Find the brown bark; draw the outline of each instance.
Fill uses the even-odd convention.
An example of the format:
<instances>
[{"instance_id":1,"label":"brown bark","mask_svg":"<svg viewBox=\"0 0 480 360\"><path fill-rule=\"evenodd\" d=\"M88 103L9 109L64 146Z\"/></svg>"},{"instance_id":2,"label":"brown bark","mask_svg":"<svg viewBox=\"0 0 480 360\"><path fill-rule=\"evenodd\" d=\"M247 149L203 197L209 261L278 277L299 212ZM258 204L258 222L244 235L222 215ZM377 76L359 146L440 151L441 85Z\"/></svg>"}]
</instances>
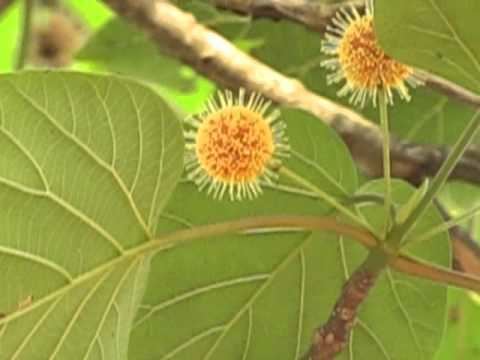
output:
<instances>
[{"instance_id":1,"label":"brown bark","mask_svg":"<svg viewBox=\"0 0 480 360\"><path fill-rule=\"evenodd\" d=\"M360 306L366 299L370 291L373 287L381 271L369 271L366 267L364 263L356 270L345 284L339 297L327 322L314 332L312 343L309 353L306 357L312 360L331 360L344 350L348 343L348 340L355 323Z\"/></svg>"},{"instance_id":2,"label":"brown bark","mask_svg":"<svg viewBox=\"0 0 480 360\"><path fill-rule=\"evenodd\" d=\"M305 25L312 30L323 32L329 23L330 19L341 7L345 6L345 3L335 4L327 4L319 1L303 0L211 0L213 4L220 8L230 10L242 14L247 14L255 18L261 18L266 17L276 20L287 19ZM355 6L361 11L364 5L364 0L355 0L348 3Z\"/></svg>"}]
</instances>

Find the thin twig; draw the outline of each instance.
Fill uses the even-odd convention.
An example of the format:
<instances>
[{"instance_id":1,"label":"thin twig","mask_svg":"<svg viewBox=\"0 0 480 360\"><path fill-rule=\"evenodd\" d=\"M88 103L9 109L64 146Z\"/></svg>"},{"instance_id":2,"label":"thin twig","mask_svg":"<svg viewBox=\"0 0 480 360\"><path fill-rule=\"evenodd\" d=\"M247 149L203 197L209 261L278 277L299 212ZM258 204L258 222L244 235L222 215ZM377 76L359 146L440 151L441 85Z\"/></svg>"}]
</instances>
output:
<instances>
[{"instance_id":1,"label":"thin twig","mask_svg":"<svg viewBox=\"0 0 480 360\"><path fill-rule=\"evenodd\" d=\"M447 285L465 289L480 293L480 277L475 276L437 266L429 263L426 263L408 256L398 256L391 265L394 270L416 277L430 280L431 281L443 285Z\"/></svg>"},{"instance_id":2,"label":"thin twig","mask_svg":"<svg viewBox=\"0 0 480 360\"><path fill-rule=\"evenodd\" d=\"M31 33L32 17L33 8L34 4L34 0L24 0L23 13L23 19L21 24L20 41L20 46L18 50L17 60L15 66L15 70L21 70L24 68L28 55L29 50Z\"/></svg>"},{"instance_id":3,"label":"thin twig","mask_svg":"<svg viewBox=\"0 0 480 360\"><path fill-rule=\"evenodd\" d=\"M424 82L428 86L433 89L445 95L450 98L463 103L472 107L476 108L480 107L480 95L474 93L458 85L443 78L424 72L417 71L419 76Z\"/></svg>"},{"instance_id":4,"label":"thin twig","mask_svg":"<svg viewBox=\"0 0 480 360\"><path fill-rule=\"evenodd\" d=\"M323 32L329 23L331 17L339 10L347 4L354 6L361 12L364 6L364 0L360 0L346 1L339 3L328 4L320 1L302 0L271 0L267 1L263 0L211 0L212 3L219 8L236 12L243 15L247 14L255 18L269 18L275 20L287 19L307 26L307 27L316 31Z\"/></svg>"},{"instance_id":5,"label":"thin twig","mask_svg":"<svg viewBox=\"0 0 480 360\"><path fill-rule=\"evenodd\" d=\"M408 235L414 227L417 222L423 215L445 184L456 165L463 155L465 151L472 142L480 127L480 108L471 119L454 145L448 157L441 167L418 204L408 215L406 219L401 223L396 225L389 234L390 238L393 243L400 244Z\"/></svg>"},{"instance_id":6,"label":"thin twig","mask_svg":"<svg viewBox=\"0 0 480 360\"><path fill-rule=\"evenodd\" d=\"M450 228L449 230L454 256L453 268L460 271L476 276L480 278L480 246L472 237L469 233L457 225ZM452 217L445 208L439 201L435 201L436 206L443 218L445 222L451 221Z\"/></svg>"}]
</instances>

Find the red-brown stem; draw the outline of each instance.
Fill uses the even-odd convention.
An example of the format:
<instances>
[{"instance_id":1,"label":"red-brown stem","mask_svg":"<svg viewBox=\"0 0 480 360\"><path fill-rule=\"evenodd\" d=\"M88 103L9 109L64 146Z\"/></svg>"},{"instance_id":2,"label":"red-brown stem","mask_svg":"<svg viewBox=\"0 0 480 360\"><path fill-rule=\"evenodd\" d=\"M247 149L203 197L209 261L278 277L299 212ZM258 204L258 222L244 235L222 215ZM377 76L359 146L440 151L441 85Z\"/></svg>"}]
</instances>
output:
<instances>
[{"instance_id":1,"label":"red-brown stem","mask_svg":"<svg viewBox=\"0 0 480 360\"><path fill-rule=\"evenodd\" d=\"M387 261L385 257L373 250L367 258L355 271L344 285L341 293L333 308L329 318L325 324L315 330L311 346L307 358L313 360L331 360L344 350L347 345L351 331L355 324L360 306L366 299L370 291L381 273L387 267Z\"/></svg>"}]
</instances>

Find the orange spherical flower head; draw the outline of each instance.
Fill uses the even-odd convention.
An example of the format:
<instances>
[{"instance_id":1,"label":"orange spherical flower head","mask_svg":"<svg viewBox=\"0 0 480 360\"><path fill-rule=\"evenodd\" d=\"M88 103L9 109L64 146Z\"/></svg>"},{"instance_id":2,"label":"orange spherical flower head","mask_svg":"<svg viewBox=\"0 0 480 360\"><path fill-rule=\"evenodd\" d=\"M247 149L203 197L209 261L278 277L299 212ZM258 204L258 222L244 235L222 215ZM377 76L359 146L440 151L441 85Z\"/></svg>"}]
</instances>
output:
<instances>
[{"instance_id":1,"label":"orange spherical flower head","mask_svg":"<svg viewBox=\"0 0 480 360\"><path fill-rule=\"evenodd\" d=\"M246 100L245 91L241 89L236 100L231 92L219 92L217 96L209 100L203 112L187 120L190 129L185 131L186 143L186 157L185 161L188 178L196 183L200 190L207 189L208 194L212 194L214 198L221 199L227 192L231 200L253 199L262 192L261 184L272 184L277 175L275 170L281 163L281 159L288 155L288 142L285 135L285 124L279 120L279 111L269 112L270 102L265 101L257 94L251 94Z\"/></svg>"},{"instance_id":2,"label":"orange spherical flower head","mask_svg":"<svg viewBox=\"0 0 480 360\"><path fill-rule=\"evenodd\" d=\"M375 107L378 91L384 91L389 103L393 104L393 94L392 89L396 89L400 97L408 101L410 97L406 83L414 87L422 82L415 77L413 69L391 58L380 48L374 31L372 7L367 5L365 15L360 16L355 7L351 6L350 10L342 9L333 20L334 26L327 27L326 39L322 43L322 51L328 55L333 55L333 57L322 62L322 66L334 72L326 77L328 84L337 83L345 79L345 84L338 93L339 97L350 94L350 102L356 105L364 106L367 99L371 98Z\"/></svg>"}]
</instances>

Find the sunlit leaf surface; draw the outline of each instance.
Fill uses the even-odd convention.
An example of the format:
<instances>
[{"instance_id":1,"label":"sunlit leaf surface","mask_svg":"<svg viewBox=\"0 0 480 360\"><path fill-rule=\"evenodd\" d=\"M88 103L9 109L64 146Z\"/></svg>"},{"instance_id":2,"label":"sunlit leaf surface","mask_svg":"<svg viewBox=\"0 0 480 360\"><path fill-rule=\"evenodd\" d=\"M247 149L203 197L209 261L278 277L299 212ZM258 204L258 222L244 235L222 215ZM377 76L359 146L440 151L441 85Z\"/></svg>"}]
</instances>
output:
<instances>
[{"instance_id":1,"label":"sunlit leaf surface","mask_svg":"<svg viewBox=\"0 0 480 360\"><path fill-rule=\"evenodd\" d=\"M178 120L166 104L149 89L127 80L69 73L25 73L0 77L0 212L0 283L4 284L0 301L1 312L8 315L0 320L0 359L126 359L129 331L138 304L142 297L149 268L149 259L131 251L154 236L159 215L178 179L182 168L183 138Z\"/></svg>"}]
</instances>

